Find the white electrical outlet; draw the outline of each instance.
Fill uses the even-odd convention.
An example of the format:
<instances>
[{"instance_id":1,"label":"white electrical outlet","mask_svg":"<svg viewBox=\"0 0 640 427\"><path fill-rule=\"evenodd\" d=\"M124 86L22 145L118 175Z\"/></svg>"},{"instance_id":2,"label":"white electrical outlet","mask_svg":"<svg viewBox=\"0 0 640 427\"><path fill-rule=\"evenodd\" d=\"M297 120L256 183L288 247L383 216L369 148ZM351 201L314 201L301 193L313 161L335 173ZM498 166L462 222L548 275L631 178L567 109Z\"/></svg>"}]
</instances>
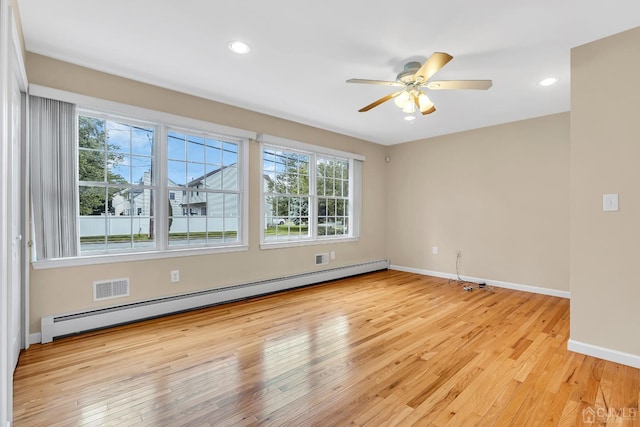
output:
<instances>
[{"instance_id":1,"label":"white electrical outlet","mask_svg":"<svg viewBox=\"0 0 640 427\"><path fill-rule=\"evenodd\" d=\"M336 256L335 251L331 251L330 254L330 258L331 260L335 260Z\"/></svg>"},{"instance_id":2,"label":"white electrical outlet","mask_svg":"<svg viewBox=\"0 0 640 427\"><path fill-rule=\"evenodd\" d=\"M432 254L436 255L437 253L438 255L438 248L437 246L433 246L432 249Z\"/></svg>"},{"instance_id":3,"label":"white electrical outlet","mask_svg":"<svg viewBox=\"0 0 640 427\"><path fill-rule=\"evenodd\" d=\"M172 270L171 273L171 282L174 283L178 283L180 280L179 270Z\"/></svg>"}]
</instances>

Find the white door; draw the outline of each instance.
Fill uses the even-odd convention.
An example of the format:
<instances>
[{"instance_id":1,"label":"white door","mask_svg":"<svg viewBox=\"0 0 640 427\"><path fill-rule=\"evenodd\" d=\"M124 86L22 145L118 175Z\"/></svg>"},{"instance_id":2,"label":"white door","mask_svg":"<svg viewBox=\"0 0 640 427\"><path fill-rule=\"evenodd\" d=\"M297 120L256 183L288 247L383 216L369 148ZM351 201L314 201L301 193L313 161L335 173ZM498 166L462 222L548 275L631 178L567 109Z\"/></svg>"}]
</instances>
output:
<instances>
[{"instance_id":1,"label":"white door","mask_svg":"<svg viewBox=\"0 0 640 427\"><path fill-rule=\"evenodd\" d=\"M10 122L10 139L11 143L10 150L11 173L8 178L9 183L10 205L9 209L11 232L11 254L9 295L10 307L10 335L11 355L10 364L14 369L17 364L20 351L23 346L22 339L23 335L22 328L22 264L22 248L23 242L22 229L22 211L21 207L22 199L22 166L21 162L22 148L21 127L22 119L21 115L22 109L21 103L22 97L17 79L13 77L11 87Z\"/></svg>"}]
</instances>

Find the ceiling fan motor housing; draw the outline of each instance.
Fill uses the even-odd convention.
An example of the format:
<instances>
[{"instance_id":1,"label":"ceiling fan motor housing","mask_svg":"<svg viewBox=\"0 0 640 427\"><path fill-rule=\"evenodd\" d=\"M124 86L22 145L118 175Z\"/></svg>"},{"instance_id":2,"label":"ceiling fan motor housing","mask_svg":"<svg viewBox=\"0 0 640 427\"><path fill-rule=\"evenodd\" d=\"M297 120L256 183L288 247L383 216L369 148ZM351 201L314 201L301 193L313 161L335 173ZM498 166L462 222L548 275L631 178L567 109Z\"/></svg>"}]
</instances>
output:
<instances>
[{"instance_id":1,"label":"ceiling fan motor housing","mask_svg":"<svg viewBox=\"0 0 640 427\"><path fill-rule=\"evenodd\" d=\"M397 75L396 80L405 83L411 82L414 76L420 68L422 64L418 62L409 62L404 65L403 71Z\"/></svg>"}]
</instances>

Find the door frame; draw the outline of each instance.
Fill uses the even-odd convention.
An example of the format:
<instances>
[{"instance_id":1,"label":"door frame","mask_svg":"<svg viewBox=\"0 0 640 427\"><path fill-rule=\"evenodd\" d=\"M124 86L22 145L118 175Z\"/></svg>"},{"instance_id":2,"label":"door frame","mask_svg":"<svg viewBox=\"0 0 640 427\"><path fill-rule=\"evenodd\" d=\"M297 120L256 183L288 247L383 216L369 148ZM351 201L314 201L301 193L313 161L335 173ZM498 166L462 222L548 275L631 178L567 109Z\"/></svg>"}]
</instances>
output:
<instances>
[{"instance_id":1,"label":"door frame","mask_svg":"<svg viewBox=\"0 0 640 427\"><path fill-rule=\"evenodd\" d=\"M25 194L29 188L25 186L23 170L17 179L12 179L7 173L11 168L12 143L9 130L12 107L12 89L16 83L23 94L28 87L21 44L10 0L0 0L0 168L3 172L0 178L0 218L0 392L0 426L11 426L13 411L13 382L14 362L12 354L12 342L15 332L12 327L11 311L13 308L11 294L8 286L11 282L12 251L13 235L10 224L11 214L7 207L12 198L12 185L17 185L20 193L20 217L24 218L25 202L29 199ZM25 297L25 283L20 283L18 291L20 314L23 331L28 330L28 323L24 321L29 314L24 312L28 306ZM23 132L19 156L23 160L28 153L24 144L26 136ZM23 104L21 110L21 128L25 129L25 112ZM28 222L21 221L21 235L26 236L25 230ZM20 242L20 252L24 253L23 248L27 240L23 238ZM20 338L22 346L26 346L25 333ZM21 263L18 267L24 274L26 264ZM23 274L23 280L28 277Z\"/></svg>"}]
</instances>

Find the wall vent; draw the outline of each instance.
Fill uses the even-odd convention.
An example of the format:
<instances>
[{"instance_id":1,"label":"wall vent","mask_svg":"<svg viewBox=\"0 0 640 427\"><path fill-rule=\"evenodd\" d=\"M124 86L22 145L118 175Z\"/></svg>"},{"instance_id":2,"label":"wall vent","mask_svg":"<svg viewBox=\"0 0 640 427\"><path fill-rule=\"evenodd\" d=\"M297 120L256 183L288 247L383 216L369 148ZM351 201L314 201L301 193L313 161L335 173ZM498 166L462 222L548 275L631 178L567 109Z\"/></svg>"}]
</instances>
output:
<instances>
[{"instance_id":1,"label":"wall vent","mask_svg":"<svg viewBox=\"0 0 640 427\"><path fill-rule=\"evenodd\" d=\"M321 254L316 254L315 257L315 265L325 265L329 263L329 255L328 253L325 253Z\"/></svg>"},{"instance_id":2,"label":"wall vent","mask_svg":"<svg viewBox=\"0 0 640 427\"><path fill-rule=\"evenodd\" d=\"M113 279L93 282L94 297L94 301L97 301L115 298L129 296L129 285L130 283L129 278L121 278L119 279Z\"/></svg>"}]
</instances>

